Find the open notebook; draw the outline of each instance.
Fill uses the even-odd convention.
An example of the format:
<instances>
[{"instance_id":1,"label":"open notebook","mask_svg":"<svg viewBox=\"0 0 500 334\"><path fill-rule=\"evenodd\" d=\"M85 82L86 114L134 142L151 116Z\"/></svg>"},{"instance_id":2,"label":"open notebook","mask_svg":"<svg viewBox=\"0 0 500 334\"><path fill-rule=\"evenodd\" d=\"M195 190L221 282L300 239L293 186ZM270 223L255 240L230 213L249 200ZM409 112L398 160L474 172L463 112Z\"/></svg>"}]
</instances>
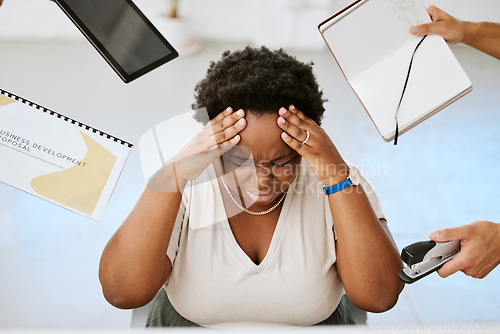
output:
<instances>
[{"instance_id":1,"label":"open notebook","mask_svg":"<svg viewBox=\"0 0 500 334\"><path fill-rule=\"evenodd\" d=\"M397 123L400 135L472 90L471 82L443 38L435 35L426 36L425 40L417 47L422 38L412 35L409 31L411 26L431 22L422 0L358 0L319 24L318 28L348 82L371 118L384 140L389 141L395 139Z\"/></svg>"}]
</instances>

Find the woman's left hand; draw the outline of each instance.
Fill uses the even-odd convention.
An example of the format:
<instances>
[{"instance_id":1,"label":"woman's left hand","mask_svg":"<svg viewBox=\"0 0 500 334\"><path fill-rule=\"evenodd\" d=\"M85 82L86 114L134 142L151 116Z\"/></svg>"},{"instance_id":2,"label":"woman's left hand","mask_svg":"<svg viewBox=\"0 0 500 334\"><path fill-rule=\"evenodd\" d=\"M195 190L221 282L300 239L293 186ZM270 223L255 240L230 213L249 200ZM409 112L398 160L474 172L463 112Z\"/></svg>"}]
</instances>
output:
<instances>
[{"instance_id":1,"label":"woman's left hand","mask_svg":"<svg viewBox=\"0 0 500 334\"><path fill-rule=\"evenodd\" d=\"M346 178L348 174L348 167L328 135L316 122L306 116L292 105L287 110L283 106L279 111L279 116L277 122L278 126L284 131L281 136L282 140L303 157L308 163L315 174L319 181L323 182L327 187L340 182Z\"/></svg>"},{"instance_id":2,"label":"woman's left hand","mask_svg":"<svg viewBox=\"0 0 500 334\"><path fill-rule=\"evenodd\" d=\"M403 287L401 280L397 277L397 273L403 266L397 249L374 212L369 199L361 186L360 191L340 192L345 195L328 196L329 208L335 223L336 246L336 265L339 276L343 282L344 288L350 299L357 307L373 312L381 312L386 311L394 306ZM312 120L291 105L288 109L280 108L277 124L284 131L281 135L283 141L302 156L308 163L318 179L328 187L344 180L348 174L348 167L331 140L324 130ZM370 276L370 280L366 280L366 276ZM363 240L360 246L359 240Z\"/></svg>"}]
</instances>

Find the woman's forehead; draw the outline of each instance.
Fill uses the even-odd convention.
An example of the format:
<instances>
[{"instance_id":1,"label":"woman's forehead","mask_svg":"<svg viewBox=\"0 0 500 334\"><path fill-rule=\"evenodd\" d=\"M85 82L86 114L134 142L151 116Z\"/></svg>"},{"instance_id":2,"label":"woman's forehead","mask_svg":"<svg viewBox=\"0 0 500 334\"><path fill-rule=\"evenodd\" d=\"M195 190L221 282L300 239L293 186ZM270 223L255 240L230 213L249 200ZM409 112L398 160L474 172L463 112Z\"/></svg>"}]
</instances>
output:
<instances>
[{"instance_id":1,"label":"woman's forehead","mask_svg":"<svg viewBox=\"0 0 500 334\"><path fill-rule=\"evenodd\" d=\"M285 157L291 157L294 152L281 138L282 129L278 127L277 122L278 114L256 115L248 112L245 117L247 124L244 130L240 131L241 141L230 151L233 156L248 157L251 155L256 162L265 160L270 161Z\"/></svg>"}]
</instances>

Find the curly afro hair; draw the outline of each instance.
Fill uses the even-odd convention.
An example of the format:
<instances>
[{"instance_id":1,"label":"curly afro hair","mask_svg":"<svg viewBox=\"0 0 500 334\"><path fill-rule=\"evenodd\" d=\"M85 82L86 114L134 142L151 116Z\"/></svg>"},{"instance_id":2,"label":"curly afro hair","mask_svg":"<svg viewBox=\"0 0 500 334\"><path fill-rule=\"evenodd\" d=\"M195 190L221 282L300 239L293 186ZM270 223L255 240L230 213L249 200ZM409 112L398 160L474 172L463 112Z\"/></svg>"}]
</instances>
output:
<instances>
[{"instance_id":1,"label":"curly afro hair","mask_svg":"<svg viewBox=\"0 0 500 334\"><path fill-rule=\"evenodd\" d=\"M253 48L247 46L245 49L233 52L225 51L218 62L211 62L205 78L198 83L195 88L195 102L192 106L196 111L194 117L198 122L206 123L229 106L236 110L240 109L248 110L255 114L274 114L282 107L287 107L292 104L306 115L320 125L325 110L323 104L326 100L322 98L323 93L319 88L312 70L313 63L306 64L289 55L281 49L273 51L265 47ZM206 114L202 108L206 108L208 113L208 120Z\"/></svg>"}]
</instances>

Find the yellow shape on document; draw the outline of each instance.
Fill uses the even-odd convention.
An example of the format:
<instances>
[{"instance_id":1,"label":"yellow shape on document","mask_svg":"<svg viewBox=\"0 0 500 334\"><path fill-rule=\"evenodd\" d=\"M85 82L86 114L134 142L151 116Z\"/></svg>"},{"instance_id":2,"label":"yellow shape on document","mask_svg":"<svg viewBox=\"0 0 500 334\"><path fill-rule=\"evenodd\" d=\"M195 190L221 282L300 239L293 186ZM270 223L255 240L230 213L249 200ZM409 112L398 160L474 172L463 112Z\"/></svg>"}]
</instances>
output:
<instances>
[{"instance_id":1,"label":"yellow shape on document","mask_svg":"<svg viewBox=\"0 0 500 334\"><path fill-rule=\"evenodd\" d=\"M62 171L52 173L39 176L35 178L31 181L31 185L34 191L39 194L67 206L89 215L91 215L95 208L117 159L114 155L97 142L87 135L80 131L88 150L86 155L81 161L81 163Z\"/></svg>"},{"instance_id":2,"label":"yellow shape on document","mask_svg":"<svg viewBox=\"0 0 500 334\"><path fill-rule=\"evenodd\" d=\"M10 98L1 94L0 95L0 107L3 106L16 102L18 101Z\"/></svg>"}]
</instances>

